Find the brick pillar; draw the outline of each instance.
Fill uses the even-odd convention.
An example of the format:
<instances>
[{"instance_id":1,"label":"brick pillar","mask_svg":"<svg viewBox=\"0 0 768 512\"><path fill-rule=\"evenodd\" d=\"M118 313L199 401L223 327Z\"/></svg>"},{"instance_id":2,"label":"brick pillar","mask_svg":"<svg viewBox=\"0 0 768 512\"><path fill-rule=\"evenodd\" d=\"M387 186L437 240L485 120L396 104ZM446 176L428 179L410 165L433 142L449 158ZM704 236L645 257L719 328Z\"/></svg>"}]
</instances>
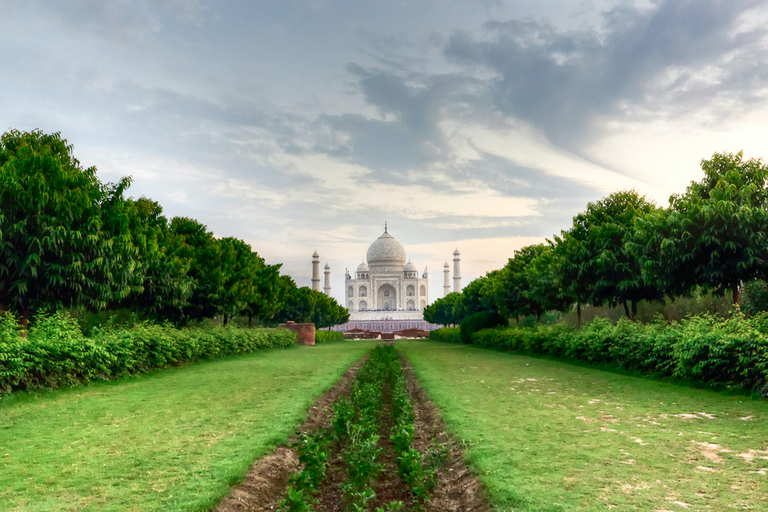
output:
<instances>
[{"instance_id":1,"label":"brick pillar","mask_svg":"<svg viewBox=\"0 0 768 512\"><path fill-rule=\"evenodd\" d=\"M288 321L286 324L279 324L278 327L287 329L297 334L297 341L299 345L315 346L315 325L312 323L296 323L292 321Z\"/></svg>"}]
</instances>

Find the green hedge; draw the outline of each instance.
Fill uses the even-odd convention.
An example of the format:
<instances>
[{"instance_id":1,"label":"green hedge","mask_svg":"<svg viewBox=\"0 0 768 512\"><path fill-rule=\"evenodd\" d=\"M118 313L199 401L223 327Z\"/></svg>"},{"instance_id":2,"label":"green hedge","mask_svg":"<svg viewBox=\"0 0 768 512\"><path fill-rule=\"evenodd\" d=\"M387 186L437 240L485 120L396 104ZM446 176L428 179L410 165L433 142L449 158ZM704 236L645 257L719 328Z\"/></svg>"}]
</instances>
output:
<instances>
[{"instance_id":1,"label":"green hedge","mask_svg":"<svg viewBox=\"0 0 768 512\"><path fill-rule=\"evenodd\" d=\"M738 313L728 318L706 315L690 317L678 322L657 322L644 324L623 319L616 323L599 318L577 330L565 324L560 324L530 328L513 327L481 330L472 335L472 344L517 352L543 355L617 367L656 376L667 376L738 388L768 394L768 315L763 314L748 318ZM432 333L430 339L459 342L456 330L441 329Z\"/></svg>"},{"instance_id":2,"label":"green hedge","mask_svg":"<svg viewBox=\"0 0 768 512\"><path fill-rule=\"evenodd\" d=\"M457 343L461 343L460 332L460 328L456 327L447 327L431 331L429 335L429 339L437 341Z\"/></svg>"},{"instance_id":3,"label":"green hedge","mask_svg":"<svg viewBox=\"0 0 768 512\"><path fill-rule=\"evenodd\" d=\"M342 332L333 331L315 330L315 343L318 344L336 341L343 341L344 337Z\"/></svg>"},{"instance_id":4,"label":"green hedge","mask_svg":"<svg viewBox=\"0 0 768 512\"><path fill-rule=\"evenodd\" d=\"M75 319L62 312L49 316L43 315L36 318L26 338L21 337L17 320L9 314L0 315L0 393L43 388L52 388L97 380L106 380L168 366L178 365L199 360L246 353L259 349L295 345L296 334L284 329L240 329L232 327L215 327L178 329L171 327L143 323L129 329L117 329L98 332L93 337L84 337Z\"/></svg>"}]
</instances>

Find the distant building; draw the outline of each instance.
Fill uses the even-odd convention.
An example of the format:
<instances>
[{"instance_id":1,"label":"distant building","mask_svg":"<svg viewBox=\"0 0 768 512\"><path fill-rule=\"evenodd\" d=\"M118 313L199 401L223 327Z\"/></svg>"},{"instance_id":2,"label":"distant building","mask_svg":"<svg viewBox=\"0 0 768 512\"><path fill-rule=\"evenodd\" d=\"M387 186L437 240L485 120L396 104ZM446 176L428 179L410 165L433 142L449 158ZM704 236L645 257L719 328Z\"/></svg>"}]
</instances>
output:
<instances>
[{"instance_id":1,"label":"distant building","mask_svg":"<svg viewBox=\"0 0 768 512\"><path fill-rule=\"evenodd\" d=\"M415 264L406 261L406 250L389 232L385 223L385 232L369 246L365 260L357 267L354 277L347 270L345 274L345 305L350 312L350 319L348 323L332 328L343 331L356 328L373 331L389 332L412 328L431 330L440 327L423 320L423 310L429 304L428 273L426 267L420 275ZM459 255L458 250L454 253L454 289L460 289ZM319 290L319 257L314 257L313 262L313 286L316 282ZM329 293L328 271L326 267L326 284ZM446 273L446 286L448 277Z\"/></svg>"}]
</instances>

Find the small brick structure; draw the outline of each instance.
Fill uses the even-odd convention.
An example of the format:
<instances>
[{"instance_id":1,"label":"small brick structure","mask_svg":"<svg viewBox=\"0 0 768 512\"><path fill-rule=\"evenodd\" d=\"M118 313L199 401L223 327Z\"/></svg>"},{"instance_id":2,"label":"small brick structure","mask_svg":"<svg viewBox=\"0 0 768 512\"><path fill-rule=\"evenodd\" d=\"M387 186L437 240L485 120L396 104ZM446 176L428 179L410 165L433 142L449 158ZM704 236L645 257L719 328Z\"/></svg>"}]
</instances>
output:
<instances>
[{"instance_id":1,"label":"small brick structure","mask_svg":"<svg viewBox=\"0 0 768 512\"><path fill-rule=\"evenodd\" d=\"M314 346L315 344L315 325L312 323L296 323L293 321L289 321L278 326L278 327L287 329L297 334L297 341L299 345Z\"/></svg>"}]
</instances>

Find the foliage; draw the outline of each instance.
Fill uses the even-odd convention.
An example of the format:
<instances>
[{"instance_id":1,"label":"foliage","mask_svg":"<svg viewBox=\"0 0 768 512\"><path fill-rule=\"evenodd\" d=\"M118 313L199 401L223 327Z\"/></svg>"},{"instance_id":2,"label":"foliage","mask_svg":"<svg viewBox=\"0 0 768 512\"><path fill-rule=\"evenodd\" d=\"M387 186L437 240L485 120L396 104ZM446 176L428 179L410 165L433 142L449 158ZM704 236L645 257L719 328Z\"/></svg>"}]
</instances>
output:
<instances>
[{"instance_id":1,"label":"foliage","mask_svg":"<svg viewBox=\"0 0 768 512\"><path fill-rule=\"evenodd\" d=\"M145 269L141 292L129 296L119 304L148 317L163 320L179 321L184 307L188 305L188 300L193 292L195 285L193 278L188 275L192 262L189 252L183 250L183 238L171 232L169 222L162 214L162 207L156 202L146 198L126 201L126 211L129 218L129 226L137 251L136 261Z\"/></svg>"},{"instance_id":2,"label":"foliage","mask_svg":"<svg viewBox=\"0 0 768 512\"><path fill-rule=\"evenodd\" d=\"M560 324L527 328L516 327L482 330L471 335L471 343L480 346L582 361L591 364L606 365L639 372L648 375L666 376L718 385L724 385L768 394L768 314L763 312L749 319L737 311L729 317L723 318L708 314L686 318L679 322L666 323L661 321L645 324L622 319L615 324L604 318L598 318L577 330L566 324Z\"/></svg>"},{"instance_id":3,"label":"foliage","mask_svg":"<svg viewBox=\"0 0 768 512\"><path fill-rule=\"evenodd\" d=\"M281 323L292 320L298 323L314 323L317 328L328 327L345 323L349 320L349 313L347 309L337 303L335 299L315 290L305 287L298 288L289 286L294 281L283 280L283 284L286 288L286 297L281 308L276 315L276 319Z\"/></svg>"},{"instance_id":4,"label":"foliage","mask_svg":"<svg viewBox=\"0 0 768 512\"><path fill-rule=\"evenodd\" d=\"M744 284L741 299L741 307L744 312L750 315L754 315L763 312L768 312L768 282L760 280L754 280Z\"/></svg>"},{"instance_id":5,"label":"foliage","mask_svg":"<svg viewBox=\"0 0 768 512\"><path fill-rule=\"evenodd\" d=\"M424 309L423 315L425 320L431 323L447 326L459 324L461 320L460 316L454 313L462 307L458 305L462 299L462 294L458 292L453 292L443 297L438 299Z\"/></svg>"},{"instance_id":6,"label":"foliage","mask_svg":"<svg viewBox=\"0 0 768 512\"><path fill-rule=\"evenodd\" d=\"M464 318L461 323L460 328L460 339L466 343L471 343L471 335L476 332L482 329L491 328L501 325L508 325L507 321L496 313L487 311L480 311Z\"/></svg>"},{"instance_id":7,"label":"foliage","mask_svg":"<svg viewBox=\"0 0 768 512\"><path fill-rule=\"evenodd\" d=\"M768 188L768 167L760 160L751 159L744 162L742 154L716 154L709 160L702 160L701 165L706 177L700 182L692 182L684 194L670 196L670 206L667 210L656 212L638 220L636 233L630 246L641 264L643 279L660 290L672 296L685 295L698 285L721 295L727 290L734 291L734 302L738 301L738 285L749 280L768 278Z\"/></svg>"},{"instance_id":8,"label":"foliage","mask_svg":"<svg viewBox=\"0 0 768 512\"><path fill-rule=\"evenodd\" d=\"M545 312L546 306L538 302L536 294L531 292L531 276L536 274L528 269L534 260L550 250L546 244L539 244L525 247L517 251L501 271L497 284L493 288L497 307L500 313L508 317L513 317L533 315L538 318Z\"/></svg>"},{"instance_id":9,"label":"foliage","mask_svg":"<svg viewBox=\"0 0 768 512\"><path fill-rule=\"evenodd\" d=\"M662 295L657 288L649 285L643 280L639 262L628 250L626 244L634 229L636 219L657 213L659 209L635 191L631 190L614 193L599 201L588 204L586 210L574 217L572 227L555 238L555 249L567 295L580 304L609 305L624 304L628 314L627 302L632 301L661 299Z\"/></svg>"},{"instance_id":10,"label":"foliage","mask_svg":"<svg viewBox=\"0 0 768 512\"><path fill-rule=\"evenodd\" d=\"M117 329L101 331L91 337L84 337L76 320L63 311L52 314L39 314L34 320L26 339L10 326L17 320L11 313L4 313L0 319L0 392L58 387L97 380L105 380L195 361L251 352L258 349L289 346L296 343L296 335L284 329L240 329L219 327L177 329L172 327L141 323L130 329Z\"/></svg>"},{"instance_id":11,"label":"foliage","mask_svg":"<svg viewBox=\"0 0 768 512\"><path fill-rule=\"evenodd\" d=\"M434 330L429 333L429 339L436 341L448 342L455 343L461 343L460 328L445 327L447 328L438 329Z\"/></svg>"},{"instance_id":12,"label":"foliage","mask_svg":"<svg viewBox=\"0 0 768 512\"><path fill-rule=\"evenodd\" d=\"M344 341L343 332L335 331L315 330L315 343L318 344L340 341Z\"/></svg>"},{"instance_id":13,"label":"foliage","mask_svg":"<svg viewBox=\"0 0 768 512\"><path fill-rule=\"evenodd\" d=\"M140 292L144 269L136 260L136 251L129 228L123 193L130 183L130 178L123 178L116 184L103 184L97 179L95 167L83 168L73 154L73 147L57 133L47 135L40 131L24 132L12 130L0 136L0 276L0 304L22 315L22 322L26 323L29 312L46 306L58 308L82 304L94 309L105 308L109 303L121 301L133 292Z\"/></svg>"}]
</instances>

